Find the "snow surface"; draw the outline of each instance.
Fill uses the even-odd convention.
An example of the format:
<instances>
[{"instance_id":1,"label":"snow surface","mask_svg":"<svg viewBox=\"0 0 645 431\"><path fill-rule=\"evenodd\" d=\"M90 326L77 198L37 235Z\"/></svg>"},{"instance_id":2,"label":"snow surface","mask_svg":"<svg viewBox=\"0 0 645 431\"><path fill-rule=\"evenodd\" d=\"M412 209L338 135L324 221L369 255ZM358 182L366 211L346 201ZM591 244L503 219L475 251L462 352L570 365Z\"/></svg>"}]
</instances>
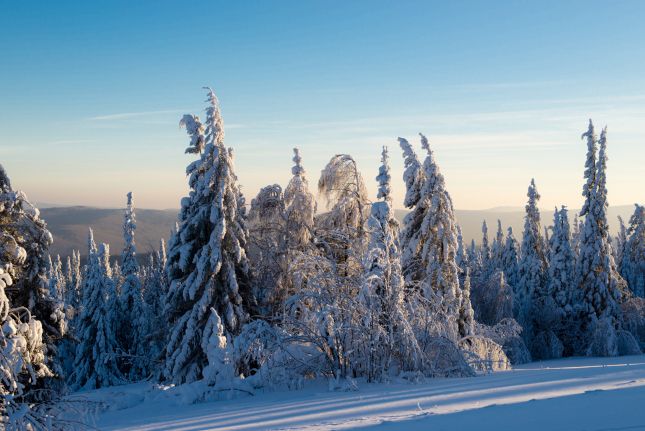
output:
<instances>
[{"instance_id":1,"label":"snow surface","mask_svg":"<svg viewBox=\"0 0 645 431\"><path fill-rule=\"evenodd\" d=\"M181 392L175 388L163 391L145 383L102 389L73 395L108 404L110 408L97 415L95 426L102 430L246 430L291 429L323 430L356 428L382 430L520 430L524 431L543 430L645 430L645 355L614 358L573 358L525 364L512 370L470 378L433 379L423 383L359 384L359 390L354 392L329 392L326 385L317 382L297 391L260 393L253 396L188 405L181 404Z\"/></svg>"}]
</instances>

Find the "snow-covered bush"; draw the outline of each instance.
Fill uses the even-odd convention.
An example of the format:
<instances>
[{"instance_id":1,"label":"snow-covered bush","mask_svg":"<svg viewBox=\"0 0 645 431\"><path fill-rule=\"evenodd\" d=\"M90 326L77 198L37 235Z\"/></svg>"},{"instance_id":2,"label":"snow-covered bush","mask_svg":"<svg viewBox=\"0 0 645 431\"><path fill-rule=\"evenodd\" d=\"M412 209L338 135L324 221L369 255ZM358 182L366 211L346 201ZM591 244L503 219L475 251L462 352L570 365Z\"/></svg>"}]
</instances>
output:
<instances>
[{"instance_id":1,"label":"snow-covered bush","mask_svg":"<svg viewBox=\"0 0 645 431\"><path fill-rule=\"evenodd\" d=\"M622 312L622 322L623 328L631 332L638 341L642 350L645 350L645 298L632 297L621 304Z\"/></svg>"},{"instance_id":2,"label":"snow-covered bush","mask_svg":"<svg viewBox=\"0 0 645 431\"><path fill-rule=\"evenodd\" d=\"M512 368L511 363L501 346L490 338L474 335L462 338L459 343L459 347L465 354L467 363L475 370L479 372L489 372L507 370Z\"/></svg>"},{"instance_id":3,"label":"snow-covered bush","mask_svg":"<svg viewBox=\"0 0 645 431\"><path fill-rule=\"evenodd\" d=\"M642 353L641 349L638 342L631 332L624 330L617 330L616 332L618 353L620 356L629 355L638 355Z\"/></svg>"},{"instance_id":4,"label":"snow-covered bush","mask_svg":"<svg viewBox=\"0 0 645 431\"><path fill-rule=\"evenodd\" d=\"M473 291L472 299L473 307L475 311L475 317L477 321L492 326L504 319L513 317L513 293L511 288L507 283L503 272L498 270L493 273L489 278L487 283L483 285L478 285L478 288Z\"/></svg>"},{"instance_id":5,"label":"snow-covered bush","mask_svg":"<svg viewBox=\"0 0 645 431\"><path fill-rule=\"evenodd\" d=\"M515 365L520 364L527 363L532 360L531 355L521 335L522 331L522 327L512 318L507 318L502 320L492 327L479 323L476 326L475 334L489 338L502 347L510 362Z\"/></svg>"},{"instance_id":6,"label":"snow-covered bush","mask_svg":"<svg viewBox=\"0 0 645 431\"><path fill-rule=\"evenodd\" d=\"M615 328L610 318L604 318L593 321L591 328L589 332L590 336L589 340L589 344L586 351L587 356L601 356L605 357L612 356L618 356L619 352L618 347L618 340Z\"/></svg>"}]
</instances>

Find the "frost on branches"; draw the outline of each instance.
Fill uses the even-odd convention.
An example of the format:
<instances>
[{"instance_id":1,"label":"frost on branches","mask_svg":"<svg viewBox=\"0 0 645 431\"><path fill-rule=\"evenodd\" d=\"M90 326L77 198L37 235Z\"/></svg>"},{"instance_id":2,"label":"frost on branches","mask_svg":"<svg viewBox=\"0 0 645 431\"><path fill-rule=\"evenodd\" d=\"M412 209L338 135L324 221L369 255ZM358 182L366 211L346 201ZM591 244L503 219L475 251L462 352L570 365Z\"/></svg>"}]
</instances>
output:
<instances>
[{"instance_id":1,"label":"frost on branches","mask_svg":"<svg viewBox=\"0 0 645 431\"><path fill-rule=\"evenodd\" d=\"M212 90L208 89L208 102L205 125L194 115L185 115L179 124L185 127L190 138L190 144L186 152L198 155L198 159L186 167L191 190L188 196L182 199L178 230L172 238L168 252L167 272L170 283L165 312L169 319L170 331L163 374L166 379L178 383L191 382L203 377L203 370L208 364L208 357L202 346L205 325L211 315L211 308L215 309L221 319L226 334L237 334L248 319L254 305L248 278L248 263L246 254L247 232L243 219L244 215L243 201L234 172L232 154L224 145L224 128L218 100Z\"/></svg>"},{"instance_id":2,"label":"frost on branches","mask_svg":"<svg viewBox=\"0 0 645 431\"><path fill-rule=\"evenodd\" d=\"M604 342L597 337L605 337L614 328L620 323L620 308L619 303L627 291L625 282L618 272L614 260L610 241L606 214L608 205L606 183L606 149L607 137L606 127L602 132L600 138L597 142L593 126L590 120L588 131L582 137L587 139L588 152L585 173L586 183L583 189L585 203L580 215L584 217L584 225L580 237L580 253L577 263L576 272L579 296L577 301L581 327L580 333L588 340L592 340L587 352L591 354L613 354L616 350L610 347L600 347ZM596 161L596 144L600 145Z\"/></svg>"},{"instance_id":3,"label":"frost on branches","mask_svg":"<svg viewBox=\"0 0 645 431\"><path fill-rule=\"evenodd\" d=\"M13 285L6 293L13 307L23 307L39 318L43 328L43 339L47 361L52 363L57 353L57 343L66 334L67 322L62 302L51 295L48 276L50 267L48 249L53 240L51 233L47 230L46 223L41 219L39 210L31 204L24 193L20 191L14 191L4 169L0 165L0 229L1 235L0 240L4 244L11 244L12 249L21 250L24 255L12 257ZM42 379L40 383L45 384L47 379Z\"/></svg>"}]
</instances>

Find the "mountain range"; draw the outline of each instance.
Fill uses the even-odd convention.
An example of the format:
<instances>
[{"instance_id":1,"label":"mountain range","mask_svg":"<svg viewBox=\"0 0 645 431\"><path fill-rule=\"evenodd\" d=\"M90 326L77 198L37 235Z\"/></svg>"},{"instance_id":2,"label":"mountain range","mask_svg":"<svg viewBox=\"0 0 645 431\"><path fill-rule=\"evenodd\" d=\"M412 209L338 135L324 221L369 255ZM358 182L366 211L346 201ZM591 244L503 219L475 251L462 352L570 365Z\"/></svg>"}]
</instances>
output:
<instances>
[{"instance_id":1,"label":"mountain range","mask_svg":"<svg viewBox=\"0 0 645 431\"><path fill-rule=\"evenodd\" d=\"M52 255L69 256L73 250L80 250L82 255L86 254L88 228L92 227L96 241L110 244L112 255L119 255L123 246L122 230L123 216L123 209L113 209L79 206L41 208L41 213L55 239L50 251ZM479 243L482 235L481 231L482 221L486 220L488 226L489 238L492 242L497 229L497 219L501 220L505 235L507 226L512 226L517 241L521 240L524 212L522 207L499 207L486 210L455 210L455 215L461 227L466 245L473 239ZM139 254L146 254L158 249L160 238L167 239L177 219L178 210L174 209L164 210L136 209L137 222L136 241ZM608 218L612 234L616 232L618 227L617 216L622 216L626 223L633 212L633 205L609 207ZM553 211L542 211L542 226L552 224ZM395 215L401 221L405 215L407 210L396 210ZM577 210L570 210L570 223Z\"/></svg>"}]
</instances>

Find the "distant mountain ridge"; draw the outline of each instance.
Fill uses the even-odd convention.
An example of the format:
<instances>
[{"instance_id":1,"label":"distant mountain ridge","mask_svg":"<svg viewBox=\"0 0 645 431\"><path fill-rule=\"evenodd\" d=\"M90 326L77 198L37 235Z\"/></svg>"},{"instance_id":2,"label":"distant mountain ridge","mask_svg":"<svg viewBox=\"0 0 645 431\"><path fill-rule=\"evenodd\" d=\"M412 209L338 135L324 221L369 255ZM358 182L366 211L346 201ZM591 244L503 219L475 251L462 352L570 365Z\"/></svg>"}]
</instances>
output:
<instances>
[{"instance_id":1,"label":"distant mountain ridge","mask_svg":"<svg viewBox=\"0 0 645 431\"><path fill-rule=\"evenodd\" d=\"M42 208L41 213L55 239L50 251L54 255L59 254L63 257L71 254L72 250L80 250L82 255L87 255L87 236L88 228L92 227L96 241L110 244L112 256L120 255L123 245L122 231L123 209L110 209L80 206ZM523 208L500 207L484 210L455 210L456 218L462 229L465 243L469 243L473 237L478 244L481 240L481 226L483 219L487 222L490 241L494 238L497 228L497 219L501 220L505 235L507 227L511 226L517 239L521 240L524 212ZM136 241L139 254L146 254L158 248L160 239L168 239L172 228L177 220L178 210L174 209L164 210L136 209L137 219ZM626 223L635 208L630 205L609 207L608 218L612 234L616 234L618 227L617 215L621 215ZM543 226L552 225L553 210L541 212ZM396 217L401 221L407 212L406 210L395 210ZM573 216L578 210L570 210L570 221L573 222Z\"/></svg>"},{"instance_id":2,"label":"distant mountain ridge","mask_svg":"<svg viewBox=\"0 0 645 431\"><path fill-rule=\"evenodd\" d=\"M508 226L512 227L515 238L521 242L525 213L523 207L499 207L483 210L455 210L455 217L461 227L465 245L468 245L473 238L479 245L482 237L482 223L486 219L489 240L492 241L497 231L497 221L501 220L504 235L506 235ZM607 215L611 235L615 235L619 227L618 216L622 217L626 224L634 211L634 205L621 205L609 207ZM553 210L540 210L541 223L542 227L553 225ZM395 210L395 215L401 223L408 210ZM569 221L572 226L575 214L581 209L569 209Z\"/></svg>"},{"instance_id":3,"label":"distant mountain ridge","mask_svg":"<svg viewBox=\"0 0 645 431\"><path fill-rule=\"evenodd\" d=\"M41 216L47 223L48 227L54 238L54 242L50 250L51 255L69 256L73 250L80 250L82 255L87 255L87 237L89 227L93 229L96 242L104 242L110 244L111 255L120 255L123 245L122 225L124 209L108 209L80 206L71 207L53 207L41 209ZM169 238L171 230L177 220L178 210L164 210L136 209L137 222L136 239L137 249L140 254L145 254L158 249L160 240Z\"/></svg>"}]
</instances>

